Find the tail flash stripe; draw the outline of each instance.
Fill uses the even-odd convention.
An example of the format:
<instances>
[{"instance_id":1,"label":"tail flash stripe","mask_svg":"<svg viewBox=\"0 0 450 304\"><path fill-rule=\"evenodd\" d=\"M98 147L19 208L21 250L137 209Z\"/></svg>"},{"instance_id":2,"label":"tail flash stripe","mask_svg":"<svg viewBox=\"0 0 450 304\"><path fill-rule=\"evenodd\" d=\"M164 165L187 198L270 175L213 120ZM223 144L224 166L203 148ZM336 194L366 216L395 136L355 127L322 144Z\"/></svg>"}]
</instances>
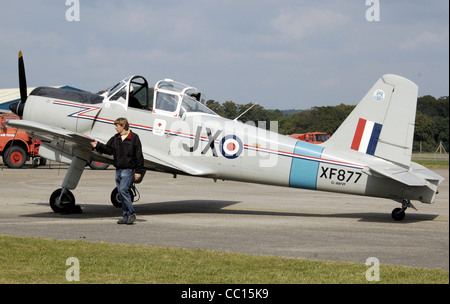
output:
<instances>
[{"instance_id":1,"label":"tail flash stripe","mask_svg":"<svg viewBox=\"0 0 450 304\"><path fill-rule=\"evenodd\" d=\"M367 152L370 142L372 135L373 128L374 126L374 122L370 121L366 121L365 127L361 141L358 151L363 153L367 153Z\"/></svg>"},{"instance_id":2,"label":"tail flash stripe","mask_svg":"<svg viewBox=\"0 0 450 304\"><path fill-rule=\"evenodd\" d=\"M378 142L379 136L381 132L382 125L375 123L373 128L369 144L367 150L366 154L374 155L376 148Z\"/></svg>"},{"instance_id":3,"label":"tail flash stripe","mask_svg":"<svg viewBox=\"0 0 450 304\"><path fill-rule=\"evenodd\" d=\"M354 137L352 144L351 149L358 151L364 131L366 123L366 120L361 118L360 118L358 123Z\"/></svg>"},{"instance_id":4,"label":"tail flash stripe","mask_svg":"<svg viewBox=\"0 0 450 304\"><path fill-rule=\"evenodd\" d=\"M382 125L377 123L360 118L356 129L351 147L351 149L364 153L371 155L374 155L377 145L380 134L381 133Z\"/></svg>"}]
</instances>

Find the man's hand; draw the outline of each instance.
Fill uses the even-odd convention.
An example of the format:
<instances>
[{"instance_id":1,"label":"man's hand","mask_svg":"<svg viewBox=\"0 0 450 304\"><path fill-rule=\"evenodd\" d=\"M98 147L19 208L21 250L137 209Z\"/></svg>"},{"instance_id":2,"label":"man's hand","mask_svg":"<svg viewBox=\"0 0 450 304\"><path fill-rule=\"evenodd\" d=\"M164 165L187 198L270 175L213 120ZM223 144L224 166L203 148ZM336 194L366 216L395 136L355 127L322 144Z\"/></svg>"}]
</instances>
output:
<instances>
[{"instance_id":1,"label":"man's hand","mask_svg":"<svg viewBox=\"0 0 450 304\"><path fill-rule=\"evenodd\" d=\"M96 147L98 142L97 141L96 139L91 139L94 140L90 142L91 145L94 149Z\"/></svg>"},{"instance_id":2,"label":"man's hand","mask_svg":"<svg viewBox=\"0 0 450 304\"><path fill-rule=\"evenodd\" d=\"M139 180L141 178L141 174L135 173L134 176L135 181Z\"/></svg>"}]
</instances>

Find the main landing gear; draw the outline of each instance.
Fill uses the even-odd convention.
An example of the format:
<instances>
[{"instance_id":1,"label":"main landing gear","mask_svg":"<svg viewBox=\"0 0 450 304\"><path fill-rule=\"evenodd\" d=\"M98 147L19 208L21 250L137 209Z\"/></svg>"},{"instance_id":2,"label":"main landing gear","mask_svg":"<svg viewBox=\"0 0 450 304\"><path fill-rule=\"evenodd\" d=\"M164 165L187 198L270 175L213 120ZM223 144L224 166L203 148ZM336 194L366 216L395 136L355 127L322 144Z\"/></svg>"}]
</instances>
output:
<instances>
[{"instance_id":1,"label":"main landing gear","mask_svg":"<svg viewBox=\"0 0 450 304\"><path fill-rule=\"evenodd\" d=\"M82 211L80 206L75 205L75 198L73 194L70 190L74 190L77 186L87 162L85 161L87 160L74 156L62 184L62 188L55 190L50 197L49 203L52 210L56 213L70 214L71 213L81 213ZM140 196L134 184L135 183L140 183L143 178L144 172L139 180L133 182L132 186L129 189L132 201L135 202L139 200ZM122 203L118 194L118 190L116 187L111 194L111 201L114 206L118 208L122 208ZM136 196L138 200L134 200Z\"/></svg>"},{"instance_id":2,"label":"main landing gear","mask_svg":"<svg viewBox=\"0 0 450 304\"><path fill-rule=\"evenodd\" d=\"M65 188L61 188L54 191L51 196L49 201L51 209L56 213L70 214L71 213L81 213L81 209L80 206L75 205L75 198L72 192ZM110 199L114 207L118 208L122 208L122 204L120 196L119 196L117 187L112 191ZM134 199L138 193L138 192L134 184L129 190L132 202L136 202Z\"/></svg>"},{"instance_id":3,"label":"main landing gear","mask_svg":"<svg viewBox=\"0 0 450 304\"><path fill-rule=\"evenodd\" d=\"M62 188L55 190L50 197L49 203L52 210L56 213L81 213L81 207L75 205L75 198L73 194L70 190L74 190L76 187L80 179L84 169L86 165L86 160L80 158L75 156L72 161L62 184Z\"/></svg>"},{"instance_id":4,"label":"main landing gear","mask_svg":"<svg viewBox=\"0 0 450 304\"><path fill-rule=\"evenodd\" d=\"M391 214L393 219L397 221L402 221L405 217L405 212L408 207L410 207L417 211L417 210L413 204L411 203L409 199L404 199L400 202L402 203L402 208L395 208L392 212Z\"/></svg>"},{"instance_id":5,"label":"main landing gear","mask_svg":"<svg viewBox=\"0 0 450 304\"><path fill-rule=\"evenodd\" d=\"M122 208L122 202L120 196L119 196L117 187L113 189L113 190L110 197L112 205L117 208ZM134 198L135 198L138 193L138 192L135 186L133 185L132 185L129 190L129 193L131 197L131 201L134 202L135 202Z\"/></svg>"},{"instance_id":6,"label":"main landing gear","mask_svg":"<svg viewBox=\"0 0 450 304\"><path fill-rule=\"evenodd\" d=\"M61 188L54 191L51 196L49 201L51 209L56 213L78 213L82 210L80 207L75 205L75 198L72 192L67 189Z\"/></svg>"},{"instance_id":7,"label":"main landing gear","mask_svg":"<svg viewBox=\"0 0 450 304\"><path fill-rule=\"evenodd\" d=\"M140 195L135 185L135 184L139 184L143 179L145 175L146 171L144 171L141 175L141 177L137 180L136 181L133 177L133 181L132 184L129 190L129 195L130 193L132 203L139 201L140 197ZM120 195L119 196L117 187L113 189L113 190L110 197L112 203L114 207L118 208L122 208L122 203ZM138 198L135 200L136 196Z\"/></svg>"}]
</instances>

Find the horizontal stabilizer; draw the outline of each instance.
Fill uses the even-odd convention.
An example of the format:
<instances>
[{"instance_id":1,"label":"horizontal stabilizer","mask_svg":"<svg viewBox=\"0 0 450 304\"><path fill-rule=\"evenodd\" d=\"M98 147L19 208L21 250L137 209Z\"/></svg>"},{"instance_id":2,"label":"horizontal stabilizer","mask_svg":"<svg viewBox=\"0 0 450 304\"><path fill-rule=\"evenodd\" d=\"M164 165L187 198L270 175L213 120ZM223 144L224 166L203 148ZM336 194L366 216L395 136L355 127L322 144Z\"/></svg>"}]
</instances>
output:
<instances>
[{"instance_id":1,"label":"horizontal stabilizer","mask_svg":"<svg viewBox=\"0 0 450 304\"><path fill-rule=\"evenodd\" d=\"M410 170L411 170L417 175L422 177L428 181L436 185L437 185L441 184L444 180L444 178L430 170L423 166L412 161Z\"/></svg>"},{"instance_id":2,"label":"horizontal stabilizer","mask_svg":"<svg viewBox=\"0 0 450 304\"><path fill-rule=\"evenodd\" d=\"M392 179L409 186L426 186L427 184L426 180L422 178L417 176L411 172L407 169L397 166L390 167L386 167L383 165L375 166L377 165L370 165L369 170L378 174Z\"/></svg>"},{"instance_id":3,"label":"horizontal stabilizer","mask_svg":"<svg viewBox=\"0 0 450 304\"><path fill-rule=\"evenodd\" d=\"M384 164L382 165L368 165L369 174L374 173L390 178L404 184L408 186L420 187L421 186L429 186L429 182L437 186L441 183L444 179L430 170L416 163L411 163L410 169L399 166L393 164L388 166Z\"/></svg>"}]
</instances>

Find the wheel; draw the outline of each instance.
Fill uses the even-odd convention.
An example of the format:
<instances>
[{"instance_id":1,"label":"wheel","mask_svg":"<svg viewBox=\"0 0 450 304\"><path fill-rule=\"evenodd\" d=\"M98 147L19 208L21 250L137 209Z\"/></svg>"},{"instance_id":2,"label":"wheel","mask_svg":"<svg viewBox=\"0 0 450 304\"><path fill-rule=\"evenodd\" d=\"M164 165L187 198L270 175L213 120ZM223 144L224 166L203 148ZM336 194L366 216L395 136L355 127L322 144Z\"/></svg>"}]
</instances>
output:
<instances>
[{"instance_id":1,"label":"wheel","mask_svg":"<svg viewBox=\"0 0 450 304\"><path fill-rule=\"evenodd\" d=\"M23 148L19 146L13 146L8 149L4 155L4 161L6 165L10 168L22 168L26 161L27 154Z\"/></svg>"},{"instance_id":2,"label":"wheel","mask_svg":"<svg viewBox=\"0 0 450 304\"><path fill-rule=\"evenodd\" d=\"M66 189L65 192L60 201L60 197L63 189L61 188L56 190L52 193L52 194L49 201L51 209L56 213L72 213L70 212L74 209L75 203L75 198L71 191L70 191Z\"/></svg>"},{"instance_id":3,"label":"wheel","mask_svg":"<svg viewBox=\"0 0 450 304\"><path fill-rule=\"evenodd\" d=\"M118 191L117 187L115 188L114 188L111 194L111 201L113 205L117 208L122 208L122 203L120 197L118 193ZM131 201L133 202L134 198L134 194L130 188L129 192L131 197Z\"/></svg>"},{"instance_id":4,"label":"wheel","mask_svg":"<svg viewBox=\"0 0 450 304\"><path fill-rule=\"evenodd\" d=\"M397 221L402 221L405 217L405 211L401 208L395 208L392 212L392 218Z\"/></svg>"}]
</instances>

